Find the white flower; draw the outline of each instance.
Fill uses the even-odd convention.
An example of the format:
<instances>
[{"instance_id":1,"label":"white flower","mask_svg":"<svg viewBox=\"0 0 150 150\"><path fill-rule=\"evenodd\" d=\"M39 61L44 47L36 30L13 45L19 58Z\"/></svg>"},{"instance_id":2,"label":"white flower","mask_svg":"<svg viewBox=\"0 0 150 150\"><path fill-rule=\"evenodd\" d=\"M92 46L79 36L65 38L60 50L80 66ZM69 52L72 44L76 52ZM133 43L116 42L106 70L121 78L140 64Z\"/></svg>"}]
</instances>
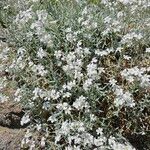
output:
<instances>
[{"instance_id":1,"label":"white flower","mask_svg":"<svg viewBox=\"0 0 150 150\"><path fill-rule=\"evenodd\" d=\"M82 134L83 141L84 143L83 142L84 146L86 145L90 146L94 144L94 139L93 135L92 135L88 133L86 133Z\"/></svg>"},{"instance_id":2,"label":"white flower","mask_svg":"<svg viewBox=\"0 0 150 150\"><path fill-rule=\"evenodd\" d=\"M110 79L109 82L113 87L116 85L117 81L114 79Z\"/></svg>"},{"instance_id":3,"label":"white flower","mask_svg":"<svg viewBox=\"0 0 150 150\"><path fill-rule=\"evenodd\" d=\"M67 41L72 42L76 40L74 35L71 33L67 33L66 36Z\"/></svg>"},{"instance_id":4,"label":"white flower","mask_svg":"<svg viewBox=\"0 0 150 150\"><path fill-rule=\"evenodd\" d=\"M91 25L92 28L97 28L98 25L97 22L93 22Z\"/></svg>"},{"instance_id":5,"label":"white flower","mask_svg":"<svg viewBox=\"0 0 150 150\"><path fill-rule=\"evenodd\" d=\"M146 48L146 52L149 53L150 53L150 48Z\"/></svg>"},{"instance_id":6,"label":"white flower","mask_svg":"<svg viewBox=\"0 0 150 150\"><path fill-rule=\"evenodd\" d=\"M73 104L73 105L76 109L81 110L84 108L89 108L89 105L87 101L86 103L86 97L85 97L82 95L77 99L76 100Z\"/></svg>"},{"instance_id":7,"label":"white flower","mask_svg":"<svg viewBox=\"0 0 150 150\"><path fill-rule=\"evenodd\" d=\"M46 110L49 110L50 106L51 106L49 101L45 101L47 102L44 102L42 108Z\"/></svg>"},{"instance_id":8,"label":"white flower","mask_svg":"<svg viewBox=\"0 0 150 150\"><path fill-rule=\"evenodd\" d=\"M116 140L116 138L111 136L108 140L109 145L110 145L113 150L135 150L135 148L133 147L128 143L126 141L122 143Z\"/></svg>"},{"instance_id":9,"label":"white flower","mask_svg":"<svg viewBox=\"0 0 150 150\"><path fill-rule=\"evenodd\" d=\"M120 12L117 13L117 18L122 18L124 14L121 10Z\"/></svg>"},{"instance_id":10,"label":"white flower","mask_svg":"<svg viewBox=\"0 0 150 150\"><path fill-rule=\"evenodd\" d=\"M74 139L76 145L77 144L81 144L82 139L81 138L76 136ZM73 147L75 148L79 150L81 150L78 145L78 149L77 147Z\"/></svg>"},{"instance_id":11,"label":"white flower","mask_svg":"<svg viewBox=\"0 0 150 150\"><path fill-rule=\"evenodd\" d=\"M59 92L54 89L52 89L52 90L48 92L49 97L48 95L49 98L50 96L53 100L57 100L60 96L60 92Z\"/></svg>"},{"instance_id":12,"label":"white flower","mask_svg":"<svg viewBox=\"0 0 150 150\"><path fill-rule=\"evenodd\" d=\"M71 108L68 103L64 102L65 103L60 104L62 103L58 104L57 104L56 108L62 110L66 111L65 112L65 114L70 114L71 112Z\"/></svg>"},{"instance_id":13,"label":"white flower","mask_svg":"<svg viewBox=\"0 0 150 150\"><path fill-rule=\"evenodd\" d=\"M116 52L120 52L124 49L122 47L118 47L116 50Z\"/></svg>"},{"instance_id":14,"label":"white flower","mask_svg":"<svg viewBox=\"0 0 150 150\"><path fill-rule=\"evenodd\" d=\"M84 132L85 130L84 123L79 121L76 121L72 122L70 126L71 130L77 131L76 130L79 132Z\"/></svg>"},{"instance_id":15,"label":"white flower","mask_svg":"<svg viewBox=\"0 0 150 150\"><path fill-rule=\"evenodd\" d=\"M20 124L23 126L25 124L29 123L30 121L29 115L24 115L21 120Z\"/></svg>"},{"instance_id":16,"label":"white flower","mask_svg":"<svg viewBox=\"0 0 150 150\"><path fill-rule=\"evenodd\" d=\"M66 32L68 33L72 31L72 29L70 28L66 28L65 31Z\"/></svg>"},{"instance_id":17,"label":"white flower","mask_svg":"<svg viewBox=\"0 0 150 150\"><path fill-rule=\"evenodd\" d=\"M45 70L44 66L40 64L37 65L33 64L28 64L31 65L31 70L39 75L44 76L47 74L47 70Z\"/></svg>"},{"instance_id":18,"label":"white flower","mask_svg":"<svg viewBox=\"0 0 150 150\"><path fill-rule=\"evenodd\" d=\"M55 115L53 115L49 117L47 121L51 121L53 123L57 121L57 119Z\"/></svg>"},{"instance_id":19,"label":"white flower","mask_svg":"<svg viewBox=\"0 0 150 150\"><path fill-rule=\"evenodd\" d=\"M62 123L61 128L61 133L65 134L63 135L68 135L70 132L70 123L67 121L66 121Z\"/></svg>"},{"instance_id":20,"label":"white flower","mask_svg":"<svg viewBox=\"0 0 150 150\"><path fill-rule=\"evenodd\" d=\"M104 23L110 23L111 19L108 15L104 20Z\"/></svg>"},{"instance_id":21,"label":"white flower","mask_svg":"<svg viewBox=\"0 0 150 150\"><path fill-rule=\"evenodd\" d=\"M42 58L47 56L47 53L40 47L37 53L37 57L41 58L42 60Z\"/></svg>"},{"instance_id":22,"label":"white flower","mask_svg":"<svg viewBox=\"0 0 150 150\"><path fill-rule=\"evenodd\" d=\"M97 69L97 64L93 63L89 63L91 64L87 65L87 73L88 77L92 78L93 79L96 77L98 72L97 71L98 67Z\"/></svg>"},{"instance_id":23,"label":"white flower","mask_svg":"<svg viewBox=\"0 0 150 150\"><path fill-rule=\"evenodd\" d=\"M39 75L44 76L47 74L47 70L45 70L44 66L40 64L39 63L36 67L36 71Z\"/></svg>"},{"instance_id":24,"label":"white flower","mask_svg":"<svg viewBox=\"0 0 150 150\"><path fill-rule=\"evenodd\" d=\"M33 142L29 142L31 143L29 147L29 150L34 150L35 146L35 141L31 141Z\"/></svg>"},{"instance_id":25,"label":"white flower","mask_svg":"<svg viewBox=\"0 0 150 150\"><path fill-rule=\"evenodd\" d=\"M76 84L74 79L73 81L72 81L68 83L67 84L66 88L69 90L71 90Z\"/></svg>"},{"instance_id":26,"label":"white flower","mask_svg":"<svg viewBox=\"0 0 150 150\"><path fill-rule=\"evenodd\" d=\"M66 57L66 61L69 63L75 60L76 57L74 52L69 52Z\"/></svg>"},{"instance_id":27,"label":"white flower","mask_svg":"<svg viewBox=\"0 0 150 150\"><path fill-rule=\"evenodd\" d=\"M114 93L118 96L124 95L123 94L123 89L120 87L118 85L116 89L115 87L115 92Z\"/></svg>"},{"instance_id":28,"label":"white flower","mask_svg":"<svg viewBox=\"0 0 150 150\"><path fill-rule=\"evenodd\" d=\"M142 75L146 70L147 69L143 68L139 69L136 65L134 68L126 69L125 68L122 72L121 70L121 74L122 76L127 78L129 76L134 76L141 77Z\"/></svg>"},{"instance_id":29,"label":"white flower","mask_svg":"<svg viewBox=\"0 0 150 150\"><path fill-rule=\"evenodd\" d=\"M54 56L59 60L61 58L62 54L63 53L59 50L54 52Z\"/></svg>"},{"instance_id":30,"label":"white flower","mask_svg":"<svg viewBox=\"0 0 150 150\"><path fill-rule=\"evenodd\" d=\"M89 28L90 26L90 20L87 20L83 21L81 25Z\"/></svg>"},{"instance_id":31,"label":"white flower","mask_svg":"<svg viewBox=\"0 0 150 150\"><path fill-rule=\"evenodd\" d=\"M67 92L63 94L63 98L69 98L72 94L69 92Z\"/></svg>"},{"instance_id":32,"label":"white flower","mask_svg":"<svg viewBox=\"0 0 150 150\"><path fill-rule=\"evenodd\" d=\"M45 147L45 139L46 141L45 137L42 137L41 140L41 146L42 148Z\"/></svg>"},{"instance_id":33,"label":"white flower","mask_svg":"<svg viewBox=\"0 0 150 150\"><path fill-rule=\"evenodd\" d=\"M20 47L17 51L18 56L23 56L26 51L25 49L21 47L21 49Z\"/></svg>"},{"instance_id":34,"label":"white flower","mask_svg":"<svg viewBox=\"0 0 150 150\"><path fill-rule=\"evenodd\" d=\"M42 127L41 124L37 124L36 127L38 131L40 131Z\"/></svg>"},{"instance_id":35,"label":"white flower","mask_svg":"<svg viewBox=\"0 0 150 150\"><path fill-rule=\"evenodd\" d=\"M130 32L132 33L128 33L122 37L121 43L124 44L132 44L132 40L135 39L139 40L143 38L141 37L143 37L141 33L138 34L134 32Z\"/></svg>"},{"instance_id":36,"label":"white flower","mask_svg":"<svg viewBox=\"0 0 150 150\"><path fill-rule=\"evenodd\" d=\"M98 70L99 75L102 73L106 72L105 71L103 67L99 67Z\"/></svg>"},{"instance_id":37,"label":"white flower","mask_svg":"<svg viewBox=\"0 0 150 150\"><path fill-rule=\"evenodd\" d=\"M18 88L15 93L14 96L18 96L20 94L21 90L22 89Z\"/></svg>"},{"instance_id":38,"label":"white flower","mask_svg":"<svg viewBox=\"0 0 150 150\"><path fill-rule=\"evenodd\" d=\"M115 98L114 102L116 106L116 107L123 106L123 105L131 107L135 106L134 99L132 97L131 93L128 92L128 91L124 93L123 92L123 88L122 90L119 86L115 88L115 92L114 93L116 94L116 98Z\"/></svg>"},{"instance_id":39,"label":"white flower","mask_svg":"<svg viewBox=\"0 0 150 150\"><path fill-rule=\"evenodd\" d=\"M77 129L78 129L78 132L84 132L85 130L84 124L81 122L80 121Z\"/></svg>"},{"instance_id":40,"label":"white flower","mask_svg":"<svg viewBox=\"0 0 150 150\"><path fill-rule=\"evenodd\" d=\"M95 54L99 56L104 56L109 54L109 52L105 50L102 51L98 49L96 51L95 49Z\"/></svg>"},{"instance_id":41,"label":"white flower","mask_svg":"<svg viewBox=\"0 0 150 150\"><path fill-rule=\"evenodd\" d=\"M48 14L46 10L38 10L36 11L38 18L38 20L44 23L46 21Z\"/></svg>"},{"instance_id":42,"label":"white flower","mask_svg":"<svg viewBox=\"0 0 150 150\"><path fill-rule=\"evenodd\" d=\"M92 122L96 121L97 117L93 114L90 114L90 119Z\"/></svg>"},{"instance_id":43,"label":"white flower","mask_svg":"<svg viewBox=\"0 0 150 150\"><path fill-rule=\"evenodd\" d=\"M36 29L36 31L38 35L42 35L44 31L43 30L43 25L40 21L36 21L32 23L30 27L32 30L35 29Z\"/></svg>"},{"instance_id":44,"label":"white flower","mask_svg":"<svg viewBox=\"0 0 150 150\"><path fill-rule=\"evenodd\" d=\"M103 135L103 129L102 128L98 128L96 131L97 135Z\"/></svg>"},{"instance_id":45,"label":"white flower","mask_svg":"<svg viewBox=\"0 0 150 150\"><path fill-rule=\"evenodd\" d=\"M60 142L61 136L60 134L57 135L56 133L55 139L55 143L56 145L59 140Z\"/></svg>"},{"instance_id":46,"label":"white flower","mask_svg":"<svg viewBox=\"0 0 150 150\"><path fill-rule=\"evenodd\" d=\"M134 99L133 101L132 94L127 91L127 93L126 91L123 95L123 100L124 100L126 104L124 104L131 107L135 106Z\"/></svg>"},{"instance_id":47,"label":"white flower","mask_svg":"<svg viewBox=\"0 0 150 150\"><path fill-rule=\"evenodd\" d=\"M33 37L33 33L29 31L29 32L26 33L26 37L29 38L27 39L31 41Z\"/></svg>"},{"instance_id":48,"label":"white flower","mask_svg":"<svg viewBox=\"0 0 150 150\"><path fill-rule=\"evenodd\" d=\"M22 27L22 25L23 25L29 21L31 18L32 20L33 14L32 9L30 8L24 11L20 11L18 15L17 14L16 18L14 22L20 26L18 27Z\"/></svg>"},{"instance_id":49,"label":"white flower","mask_svg":"<svg viewBox=\"0 0 150 150\"><path fill-rule=\"evenodd\" d=\"M84 19L82 18L84 17L79 17L78 20L79 25Z\"/></svg>"},{"instance_id":50,"label":"white flower","mask_svg":"<svg viewBox=\"0 0 150 150\"><path fill-rule=\"evenodd\" d=\"M85 7L82 12L82 15L86 15L88 13L88 9L89 8Z\"/></svg>"},{"instance_id":51,"label":"white flower","mask_svg":"<svg viewBox=\"0 0 150 150\"><path fill-rule=\"evenodd\" d=\"M120 97L116 97L114 101L115 106L118 107L123 106L124 102L124 100Z\"/></svg>"},{"instance_id":52,"label":"white flower","mask_svg":"<svg viewBox=\"0 0 150 150\"><path fill-rule=\"evenodd\" d=\"M33 100L34 100L39 97L42 91L40 88L36 87L33 91L32 93L34 94Z\"/></svg>"},{"instance_id":53,"label":"white flower","mask_svg":"<svg viewBox=\"0 0 150 150\"><path fill-rule=\"evenodd\" d=\"M21 100L22 96L20 95L19 95L15 97L14 101L19 102Z\"/></svg>"},{"instance_id":54,"label":"white flower","mask_svg":"<svg viewBox=\"0 0 150 150\"><path fill-rule=\"evenodd\" d=\"M47 44L48 47L51 47L53 44L53 42L50 34L45 34L41 36L40 41L46 44Z\"/></svg>"},{"instance_id":55,"label":"white flower","mask_svg":"<svg viewBox=\"0 0 150 150\"><path fill-rule=\"evenodd\" d=\"M84 85L83 83L83 88L86 92L88 90L93 83L93 80L89 78L90 79L85 80Z\"/></svg>"},{"instance_id":56,"label":"white flower","mask_svg":"<svg viewBox=\"0 0 150 150\"><path fill-rule=\"evenodd\" d=\"M97 138L94 138L94 145L97 146L103 146L105 141L103 140L105 139L98 137L100 138L95 139Z\"/></svg>"},{"instance_id":57,"label":"white flower","mask_svg":"<svg viewBox=\"0 0 150 150\"><path fill-rule=\"evenodd\" d=\"M84 48L83 50L85 55L86 53L87 55L92 53L90 52L89 48Z\"/></svg>"},{"instance_id":58,"label":"white flower","mask_svg":"<svg viewBox=\"0 0 150 150\"><path fill-rule=\"evenodd\" d=\"M126 79L131 83L134 81L134 77L132 76L128 76Z\"/></svg>"},{"instance_id":59,"label":"white flower","mask_svg":"<svg viewBox=\"0 0 150 150\"><path fill-rule=\"evenodd\" d=\"M118 0L121 2L126 5L127 4L131 1L129 0Z\"/></svg>"},{"instance_id":60,"label":"white flower","mask_svg":"<svg viewBox=\"0 0 150 150\"><path fill-rule=\"evenodd\" d=\"M123 55L124 59L129 60L131 59L131 57L126 55Z\"/></svg>"},{"instance_id":61,"label":"white flower","mask_svg":"<svg viewBox=\"0 0 150 150\"><path fill-rule=\"evenodd\" d=\"M141 78L141 83L139 84L143 87L147 87L150 86L150 75L144 74Z\"/></svg>"}]
</instances>

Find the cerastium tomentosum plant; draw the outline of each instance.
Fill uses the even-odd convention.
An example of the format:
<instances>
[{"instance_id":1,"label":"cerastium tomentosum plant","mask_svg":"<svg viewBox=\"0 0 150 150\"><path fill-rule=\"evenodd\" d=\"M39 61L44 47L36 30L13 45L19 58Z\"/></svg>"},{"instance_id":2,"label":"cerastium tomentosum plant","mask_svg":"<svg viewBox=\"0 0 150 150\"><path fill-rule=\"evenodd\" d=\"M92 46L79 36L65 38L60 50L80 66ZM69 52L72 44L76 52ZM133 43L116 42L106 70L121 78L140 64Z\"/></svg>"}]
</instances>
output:
<instances>
[{"instance_id":1,"label":"cerastium tomentosum plant","mask_svg":"<svg viewBox=\"0 0 150 150\"><path fill-rule=\"evenodd\" d=\"M149 130L149 123L147 118L150 112L149 109L150 70L149 63L149 42L148 29L150 25L148 15L149 2L145 0L141 1L131 0L101 0L100 2L90 3L89 1L71 0L55 1L47 0L43 1L37 0L29 0L25 1L25 5L22 5L23 0L18 0L18 6L16 9L17 13L9 27L10 33L10 41L15 44L15 50L11 56L11 64L5 68L13 78L17 85L14 100L23 104L27 108L27 112L21 121L22 125L30 122L29 128L22 142L22 147L30 147L30 149L42 148L51 149L64 149L68 150L91 149L97 150L106 149L135 149L126 143L122 144L117 140L129 134L147 134ZM37 137L39 135L40 142Z\"/></svg>"}]
</instances>

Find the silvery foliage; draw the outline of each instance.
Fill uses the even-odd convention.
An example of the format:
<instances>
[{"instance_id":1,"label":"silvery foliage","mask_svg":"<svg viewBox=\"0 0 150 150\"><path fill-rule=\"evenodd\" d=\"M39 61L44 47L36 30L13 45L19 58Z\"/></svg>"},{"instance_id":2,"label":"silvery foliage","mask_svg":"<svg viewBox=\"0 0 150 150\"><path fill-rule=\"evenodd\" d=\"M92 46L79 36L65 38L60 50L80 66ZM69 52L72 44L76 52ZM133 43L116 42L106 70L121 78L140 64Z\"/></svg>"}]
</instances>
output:
<instances>
[{"instance_id":1,"label":"silvery foliage","mask_svg":"<svg viewBox=\"0 0 150 150\"><path fill-rule=\"evenodd\" d=\"M22 147L30 147L30 149L42 148L74 150L85 149L95 149L93 150L112 149L116 150L125 149L135 149L125 142L118 142L116 135L125 133L128 129L138 134L142 133L146 134L148 129L143 125L132 127L132 123L135 123L137 117L142 117L142 111L149 105L148 98L148 90L150 86L149 73L150 69L147 63L142 64L137 62L138 56L145 60L149 54L148 37L149 18L147 16L147 12L150 5L147 0L139 1L117 0L113 1L109 0L102 0L97 6L84 0L70 1L53 1L47 0L43 1L37 0L17 0L16 15L13 19L12 23L9 27L11 32L10 41L15 44L15 49L10 57L9 47L2 50L1 54L3 65L8 55L11 59L11 63L2 68L13 77L13 81L18 85L14 94L14 100L23 104L27 108L27 112L20 122L23 125L30 122L30 126L22 142ZM116 122L115 118L125 117L124 114L129 116L121 122ZM34 133L39 132L41 140L39 143ZM136 94L141 92L141 97ZM1 88L2 88L4 80L2 80Z\"/></svg>"}]
</instances>

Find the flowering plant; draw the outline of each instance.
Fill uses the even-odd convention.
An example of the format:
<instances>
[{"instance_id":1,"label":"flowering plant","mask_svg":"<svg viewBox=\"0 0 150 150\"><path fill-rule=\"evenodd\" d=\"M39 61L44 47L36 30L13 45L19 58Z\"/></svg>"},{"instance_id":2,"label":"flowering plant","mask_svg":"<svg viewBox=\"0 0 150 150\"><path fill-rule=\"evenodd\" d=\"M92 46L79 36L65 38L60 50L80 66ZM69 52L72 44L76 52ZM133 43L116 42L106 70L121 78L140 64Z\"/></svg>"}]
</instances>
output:
<instances>
[{"instance_id":1,"label":"flowering plant","mask_svg":"<svg viewBox=\"0 0 150 150\"><path fill-rule=\"evenodd\" d=\"M118 140L123 136L125 137L129 134L147 134L149 130L147 117L149 113L149 90L150 86L149 73L150 71L148 59L149 51L149 43L148 30L149 26L148 9L150 5L146 0L140 1L117 0L113 1L109 0L94 1L94 3L84 0L71 0L73 1L61 0L54 1L48 0L43 1L37 0L18 0L18 4L16 10L16 14L9 26L9 34L8 43L14 43L15 46L14 51L9 50L7 54L4 48L1 54L4 60L5 54L8 55L11 62L3 68L8 72L16 86L16 91L14 94L14 100L23 104L27 111L21 122L22 125L30 122L29 128L22 142L22 147L28 147L31 149L41 148L74 150L85 149L112 149L116 150L125 149L134 149L125 142L123 146ZM41 138L39 143L37 136ZM1 63L4 65L5 60ZM33 133L37 133L35 137Z\"/></svg>"}]
</instances>

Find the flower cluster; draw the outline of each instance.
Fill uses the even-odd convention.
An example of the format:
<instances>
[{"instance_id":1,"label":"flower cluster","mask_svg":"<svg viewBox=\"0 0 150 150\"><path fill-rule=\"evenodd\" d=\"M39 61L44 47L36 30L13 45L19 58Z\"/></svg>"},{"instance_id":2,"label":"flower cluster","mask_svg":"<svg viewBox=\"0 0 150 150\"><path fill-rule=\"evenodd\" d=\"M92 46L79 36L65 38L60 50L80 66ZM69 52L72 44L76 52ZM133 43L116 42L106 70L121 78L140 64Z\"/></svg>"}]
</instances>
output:
<instances>
[{"instance_id":1,"label":"flower cluster","mask_svg":"<svg viewBox=\"0 0 150 150\"><path fill-rule=\"evenodd\" d=\"M17 6L17 13L9 26L10 38L7 43L14 43L14 50L8 47L4 47L0 53L0 57L2 62L0 68L9 74L7 78L0 79L0 90L6 87L5 83L10 76L15 85L14 100L22 104L28 110L21 120L21 125L30 124L21 145L23 148L38 149L42 148L47 149L83 150L90 149L96 150L103 149L111 149L115 150L126 149L135 149L127 142L122 143L117 140L117 135L121 138L130 132L130 134L143 132L148 134L148 122L145 118L149 111L143 114L144 110L148 110L149 100L150 77L149 58L149 43L148 30L149 24L148 11L149 5L147 1L125 0L103 0L93 3L86 0L74 0L70 1L62 0L47 0L43 1L35 0L27 0L24 8ZM18 0L18 5L22 5L21 0ZM0 97L0 101L5 101L5 98ZM139 124L139 119L143 122ZM7 65L4 62L9 61Z\"/></svg>"}]
</instances>

